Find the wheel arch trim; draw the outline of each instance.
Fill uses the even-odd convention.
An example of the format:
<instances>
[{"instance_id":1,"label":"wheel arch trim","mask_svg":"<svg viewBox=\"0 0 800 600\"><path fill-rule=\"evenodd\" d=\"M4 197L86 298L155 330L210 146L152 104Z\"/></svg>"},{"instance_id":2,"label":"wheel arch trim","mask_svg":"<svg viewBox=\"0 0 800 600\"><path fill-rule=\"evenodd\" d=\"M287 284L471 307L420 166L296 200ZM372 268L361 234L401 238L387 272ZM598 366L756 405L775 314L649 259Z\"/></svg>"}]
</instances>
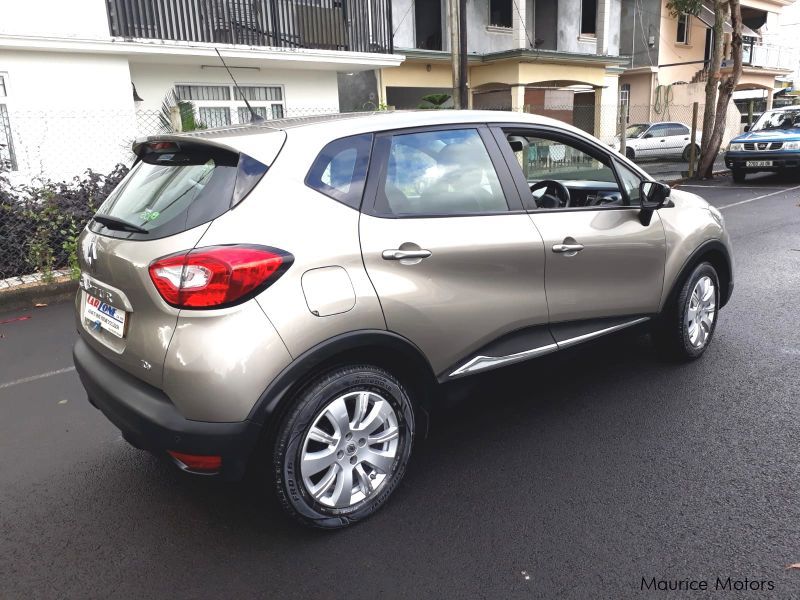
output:
<instances>
[{"instance_id":1,"label":"wheel arch trim","mask_svg":"<svg viewBox=\"0 0 800 600\"><path fill-rule=\"evenodd\" d=\"M717 273L720 280L720 308L726 304L732 294L734 281L733 272L733 266L729 251L725 244L717 239L704 241L686 259L672 282L668 293L663 297L661 306L662 310L677 293L682 283L692 270L707 256L711 254L720 254L725 262L726 273ZM726 278L723 284L722 278Z\"/></svg>"}]
</instances>

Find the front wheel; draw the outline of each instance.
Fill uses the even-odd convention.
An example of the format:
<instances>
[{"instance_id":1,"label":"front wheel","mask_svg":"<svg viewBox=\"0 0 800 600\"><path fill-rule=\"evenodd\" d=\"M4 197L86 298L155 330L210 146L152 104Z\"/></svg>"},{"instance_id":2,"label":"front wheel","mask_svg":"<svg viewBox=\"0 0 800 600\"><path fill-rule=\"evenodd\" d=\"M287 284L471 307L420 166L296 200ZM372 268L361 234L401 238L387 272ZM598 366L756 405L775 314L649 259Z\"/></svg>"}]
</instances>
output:
<instances>
[{"instance_id":1,"label":"front wheel","mask_svg":"<svg viewBox=\"0 0 800 600\"><path fill-rule=\"evenodd\" d=\"M294 405L279 427L273 457L273 467L279 500L284 509L303 524L330 529L345 527L370 515L383 505L401 480L410 455L414 432L414 421L410 398L401 383L385 370L369 365L359 365L336 369L309 384L296 396Z\"/></svg>"},{"instance_id":2,"label":"front wheel","mask_svg":"<svg viewBox=\"0 0 800 600\"><path fill-rule=\"evenodd\" d=\"M710 263L704 262L697 266L681 285L677 295L664 310L660 318L653 328L653 338L658 348L668 356L680 360L693 360L699 358L710 344L716 325L720 298L718 274Z\"/></svg>"}]
</instances>

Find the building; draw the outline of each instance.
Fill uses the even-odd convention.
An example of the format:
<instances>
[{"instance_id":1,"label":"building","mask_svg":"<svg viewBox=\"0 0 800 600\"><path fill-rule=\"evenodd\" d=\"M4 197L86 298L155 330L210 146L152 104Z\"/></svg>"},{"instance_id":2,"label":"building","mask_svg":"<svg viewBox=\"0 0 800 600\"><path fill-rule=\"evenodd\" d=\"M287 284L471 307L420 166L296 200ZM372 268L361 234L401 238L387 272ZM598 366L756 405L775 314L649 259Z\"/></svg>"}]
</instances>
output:
<instances>
[{"instance_id":1,"label":"building","mask_svg":"<svg viewBox=\"0 0 800 600\"><path fill-rule=\"evenodd\" d=\"M393 53L390 0L317 0L313 2L282 0L45 0L7 4L0 19L0 159L21 173L71 178L89 167L102 172L129 158L129 142L142 133L155 133L163 124L159 116L162 104L191 100L200 126L218 126L250 119L243 101L233 88L231 80L215 51L219 50L256 111L266 118L339 111L338 73L380 69L400 64L404 56Z\"/></svg>"},{"instance_id":2,"label":"building","mask_svg":"<svg viewBox=\"0 0 800 600\"><path fill-rule=\"evenodd\" d=\"M628 62L628 58L620 55L621 25L621 0L467 0L469 102L471 107L525 110L555 117L574 124L602 138L615 132L618 100L618 79ZM394 0L392 8L392 26L396 51L407 57L399 67L380 69L378 87L382 103L399 108L417 108L426 94L451 92L452 86L448 8L446 0Z\"/></svg>"},{"instance_id":3,"label":"building","mask_svg":"<svg viewBox=\"0 0 800 600\"><path fill-rule=\"evenodd\" d=\"M622 0L622 20L632 25L623 29L621 40L621 52L630 57L628 68L620 78L621 95L630 105L630 121L647 121L669 119L686 121L690 116L684 108L696 101L704 105L708 63L711 55L714 15L711 3L707 2L697 15L671 16L666 0ZM735 96L757 90L766 97L767 106L771 106L776 79L790 73L798 64L797 47L774 44L763 34L769 23L776 23L779 13L795 0L741 0L744 44L743 51L744 65ZM723 76L732 68L729 39L732 29L728 20L725 25L725 59L721 72ZM670 106L681 107L679 115L670 114ZM734 111L732 121L738 120Z\"/></svg>"}]
</instances>

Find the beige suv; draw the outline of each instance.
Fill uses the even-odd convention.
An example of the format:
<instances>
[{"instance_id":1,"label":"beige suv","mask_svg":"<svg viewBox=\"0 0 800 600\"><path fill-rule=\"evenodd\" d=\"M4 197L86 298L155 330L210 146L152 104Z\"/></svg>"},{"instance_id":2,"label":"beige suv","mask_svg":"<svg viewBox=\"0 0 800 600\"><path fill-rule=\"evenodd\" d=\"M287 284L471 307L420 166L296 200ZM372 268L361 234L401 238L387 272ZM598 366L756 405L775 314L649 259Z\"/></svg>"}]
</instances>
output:
<instances>
[{"instance_id":1,"label":"beige suv","mask_svg":"<svg viewBox=\"0 0 800 600\"><path fill-rule=\"evenodd\" d=\"M402 478L420 421L436 400L440 384L534 358L639 324L648 324L658 345L676 358L700 357L712 339L719 310L734 288L730 244L720 213L694 194L670 190L594 138L563 123L527 114L461 111L422 111L282 120L178 136L152 137L135 142L137 162L80 237L81 285L75 304L79 334L73 358L89 398L135 446L168 456L185 472L238 479L248 468L273 486L286 510L305 524L336 529L367 517L387 500Z\"/></svg>"}]
</instances>

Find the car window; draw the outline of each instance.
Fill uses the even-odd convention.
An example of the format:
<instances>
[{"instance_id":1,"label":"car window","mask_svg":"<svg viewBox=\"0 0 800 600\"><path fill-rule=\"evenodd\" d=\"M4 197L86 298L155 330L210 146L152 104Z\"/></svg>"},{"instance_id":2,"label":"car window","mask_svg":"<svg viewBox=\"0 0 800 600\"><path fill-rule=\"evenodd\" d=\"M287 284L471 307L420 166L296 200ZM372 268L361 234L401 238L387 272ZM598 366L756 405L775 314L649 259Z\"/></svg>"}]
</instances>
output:
<instances>
[{"instance_id":1,"label":"car window","mask_svg":"<svg viewBox=\"0 0 800 600\"><path fill-rule=\"evenodd\" d=\"M306 178L306 185L328 196L353 208L358 209L360 205L372 142L372 134L363 134L333 141L324 147L315 160Z\"/></svg>"},{"instance_id":2,"label":"car window","mask_svg":"<svg viewBox=\"0 0 800 600\"><path fill-rule=\"evenodd\" d=\"M635 205L639 203L640 199L640 187L642 180L638 174L621 162L617 162L616 165L618 175L622 186L627 194L630 204Z\"/></svg>"},{"instance_id":3,"label":"car window","mask_svg":"<svg viewBox=\"0 0 800 600\"><path fill-rule=\"evenodd\" d=\"M545 188L540 186L543 182L554 181L567 189L570 197L569 208L592 208L609 205L623 205L624 201L609 157L598 151L594 151L586 147L577 140L573 143L559 136L547 137L543 134L519 135L509 130L505 134L529 187L533 188L531 201L524 203L527 209L554 209L566 207L564 196L557 184Z\"/></svg>"},{"instance_id":4,"label":"car window","mask_svg":"<svg viewBox=\"0 0 800 600\"><path fill-rule=\"evenodd\" d=\"M507 211L508 205L492 162L478 131L474 129L458 129L393 135L389 147L385 178L378 191L378 212L401 216L491 213Z\"/></svg>"},{"instance_id":5,"label":"car window","mask_svg":"<svg viewBox=\"0 0 800 600\"><path fill-rule=\"evenodd\" d=\"M669 135L674 136L684 136L689 134L689 128L681 124L671 124L669 128Z\"/></svg>"},{"instance_id":6,"label":"car window","mask_svg":"<svg viewBox=\"0 0 800 600\"><path fill-rule=\"evenodd\" d=\"M766 129L787 129L800 127L800 107L796 110L784 110L768 111L763 114L753 126L751 130L756 131Z\"/></svg>"},{"instance_id":7,"label":"car window","mask_svg":"<svg viewBox=\"0 0 800 600\"><path fill-rule=\"evenodd\" d=\"M650 135L653 137L663 137L668 135L669 127L668 125L655 125L649 129L646 135Z\"/></svg>"}]
</instances>

